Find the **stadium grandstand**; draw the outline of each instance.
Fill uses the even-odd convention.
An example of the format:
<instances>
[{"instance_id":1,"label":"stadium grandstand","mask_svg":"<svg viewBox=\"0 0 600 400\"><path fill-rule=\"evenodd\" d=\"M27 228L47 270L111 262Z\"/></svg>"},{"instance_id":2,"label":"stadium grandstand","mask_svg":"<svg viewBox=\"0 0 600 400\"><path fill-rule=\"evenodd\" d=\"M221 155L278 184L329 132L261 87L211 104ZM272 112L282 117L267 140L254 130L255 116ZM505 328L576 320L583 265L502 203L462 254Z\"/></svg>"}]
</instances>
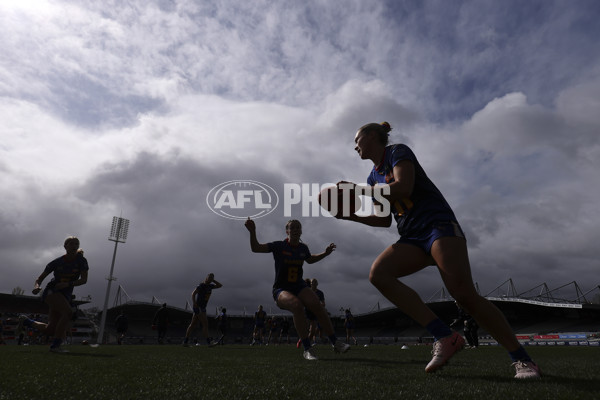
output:
<instances>
[{"instance_id":1,"label":"stadium grandstand","mask_svg":"<svg viewBox=\"0 0 600 400\"><path fill-rule=\"evenodd\" d=\"M483 296L491 301L503 312L520 341L529 345L585 345L598 346L600 338L600 284L584 294L575 281L551 290L545 283L518 294L511 278ZM115 319L123 312L129 320L127 343L132 344L142 343L147 344L158 343L152 324L154 314L165 302L169 311L169 324L167 334L167 343L181 343L192 315L191 306L187 301L184 308L176 307L155 297L150 302L134 301L120 285L112 306L107 312L104 343L116 343ZM377 305L369 312L355 315L355 331L360 343L386 344L393 343L427 343L433 340L425 329L419 326L395 307L382 308ZM48 310L37 296L30 296L10 294L0 294L0 312L4 321L4 338L9 342L16 339L13 330L19 313L44 315ZM97 327L101 318L102 310L91 309L86 311L79 310L73 329L77 332L72 341L83 340L97 341ZM253 323L253 312L248 314L228 315L228 343L250 343ZM426 301L428 306L447 323L451 323L457 316L457 305L443 287ZM343 316L332 314L331 318L338 337L345 338ZM217 322L215 318L220 310L208 310L209 330L213 336L217 336ZM493 345L497 343L481 328L479 334L481 345ZM296 337L290 314L277 310L278 314L272 317L286 318L291 322L290 336ZM75 301L78 308L89 303L89 298ZM200 337L199 329L193 336Z\"/></svg>"}]
</instances>

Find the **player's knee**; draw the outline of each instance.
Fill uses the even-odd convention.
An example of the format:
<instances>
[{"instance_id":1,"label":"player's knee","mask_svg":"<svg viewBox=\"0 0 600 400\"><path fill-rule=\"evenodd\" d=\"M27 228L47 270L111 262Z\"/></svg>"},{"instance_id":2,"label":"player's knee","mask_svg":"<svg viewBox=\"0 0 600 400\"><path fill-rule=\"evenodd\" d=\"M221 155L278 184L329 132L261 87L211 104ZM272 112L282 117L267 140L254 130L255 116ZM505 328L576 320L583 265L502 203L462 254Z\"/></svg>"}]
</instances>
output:
<instances>
[{"instance_id":1,"label":"player's knee","mask_svg":"<svg viewBox=\"0 0 600 400\"><path fill-rule=\"evenodd\" d=\"M373 264L373 265L370 271L369 278L370 283L376 287L381 287L386 281L386 280L390 278L385 276L387 275L384 273L382 268L377 265L379 264Z\"/></svg>"},{"instance_id":2,"label":"player's knee","mask_svg":"<svg viewBox=\"0 0 600 400\"><path fill-rule=\"evenodd\" d=\"M290 299L287 303L287 307L293 314L297 314L305 312L304 311L304 306L302 302L298 299L296 298L294 299Z\"/></svg>"}]
</instances>

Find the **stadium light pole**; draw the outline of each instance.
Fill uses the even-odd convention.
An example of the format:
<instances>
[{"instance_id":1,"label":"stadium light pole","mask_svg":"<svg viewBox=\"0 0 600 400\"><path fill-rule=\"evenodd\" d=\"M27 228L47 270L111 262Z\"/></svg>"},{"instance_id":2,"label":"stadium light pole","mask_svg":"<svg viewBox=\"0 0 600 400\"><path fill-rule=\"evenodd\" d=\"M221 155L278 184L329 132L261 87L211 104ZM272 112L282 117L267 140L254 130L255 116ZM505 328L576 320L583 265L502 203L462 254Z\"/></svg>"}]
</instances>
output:
<instances>
[{"instance_id":1,"label":"stadium light pole","mask_svg":"<svg viewBox=\"0 0 600 400\"><path fill-rule=\"evenodd\" d=\"M97 342L98 344L102 342L106 320L106 317L111 285L112 281L117 279L113 277L113 273L118 243L125 243L127 237L129 225L129 220L119 217L113 217L111 232L108 240L115 242L109 278L107 278L108 281L105 299Z\"/></svg>"}]
</instances>

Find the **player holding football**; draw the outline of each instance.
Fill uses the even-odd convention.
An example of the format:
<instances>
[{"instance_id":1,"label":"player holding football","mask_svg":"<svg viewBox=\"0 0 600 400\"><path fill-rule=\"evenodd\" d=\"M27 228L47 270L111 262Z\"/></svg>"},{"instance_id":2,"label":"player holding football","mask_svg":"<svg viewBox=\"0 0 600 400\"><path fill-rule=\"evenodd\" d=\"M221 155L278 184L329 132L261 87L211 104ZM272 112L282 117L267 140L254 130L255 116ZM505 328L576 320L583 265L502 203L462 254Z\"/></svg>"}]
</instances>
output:
<instances>
[{"instance_id":1,"label":"player holding football","mask_svg":"<svg viewBox=\"0 0 600 400\"><path fill-rule=\"evenodd\" d=\"M221 288L223 285L214 279L214 273L209 273L205 279L205 281L199 284L192 293L193 309L193 317L186 331L186 335L182 346L189 347L188 340L198 323L201 323L202 327L202 333L208 345L213 345L209 336L207 315L206 314L207 304L213 289Z\"/></svg>"},{"instance_id":2,"label":"player holding football","mask_svg":"<svg viewBox=\"0 0 600 400\"><path fill-rule=\"evenodd\" d=\"M393 213L401 239L387 248L376 258L371 267L369 280L384 296L433 335L435 339L432 353L434 357L425 368L425 372L434 372L444 366L453 355L464 347L464 339L458 333L453 331L430 310L416 292L398 280L431 265L436 265L447 288L454 299L509 352L516 370L516 378L540 378L540 370L517 340L503 314L489 301L477 293L472 280L465 236L452 210L441 193L428 177L410 148L403 144L387 145L391 126L386 122L368 124L361 127L355 135L355 149L362 160L370 160L374 165L367 180L369 186L383 185L389 191L383 197L390 203L391 214L378 213L368 216L337 216L338 219L345 219L376 227L391 227Z\"/></svg>"},{"instance_id":3,"label":"player holding football","mask_svg":"<svg viewBox=\"0 0 600 400\"><path fill-rule=\"evenodd\" d=\"M309 308L317 317L330 341L335 352L347 352L350 346L338 340L334 333L333 326L327 313L320 303L316 294L308 287L303 279L303 264L305 260L309 265L319 261L334 252L335 244L331 243L323 253L313 255L305 244L300 241L302 227L299 221L291 220L285 225L287 238L283 241L277 241L264 244L259 243L257 239L255 222L249 218L244 224L250 233L250 242L251 250L256 253L273 253L276 273L273 289L273 297L278 307L292 312L295 327L302 340L304 350L303 355L306 360L317 360L317 357L313 354L308 336L308 329L304 311L304 307Z\"/></svg>"}]
</instances>

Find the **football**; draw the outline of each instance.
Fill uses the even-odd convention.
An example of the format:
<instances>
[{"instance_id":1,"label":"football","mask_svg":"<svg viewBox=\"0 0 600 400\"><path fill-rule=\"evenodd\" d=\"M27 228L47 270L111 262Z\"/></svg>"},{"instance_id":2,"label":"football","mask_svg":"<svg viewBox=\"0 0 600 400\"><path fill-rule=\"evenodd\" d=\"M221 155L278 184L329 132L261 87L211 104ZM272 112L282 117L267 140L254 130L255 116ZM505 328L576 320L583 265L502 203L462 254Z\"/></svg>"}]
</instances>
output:
<instances>
[{"instance_id":1,"label":"football","mask_svg":"<svg viewBox=\"0 0 600 400\"><path fill-rule=\"evenodd\" d=\"M341 215L344 216L348 216L355 213L361 209L362 204L359 196L357 195L355 190L340 188L338 185L325 188L320 192L318 198L319 204L333 216Z\"/></svg>"}]
</instances>

